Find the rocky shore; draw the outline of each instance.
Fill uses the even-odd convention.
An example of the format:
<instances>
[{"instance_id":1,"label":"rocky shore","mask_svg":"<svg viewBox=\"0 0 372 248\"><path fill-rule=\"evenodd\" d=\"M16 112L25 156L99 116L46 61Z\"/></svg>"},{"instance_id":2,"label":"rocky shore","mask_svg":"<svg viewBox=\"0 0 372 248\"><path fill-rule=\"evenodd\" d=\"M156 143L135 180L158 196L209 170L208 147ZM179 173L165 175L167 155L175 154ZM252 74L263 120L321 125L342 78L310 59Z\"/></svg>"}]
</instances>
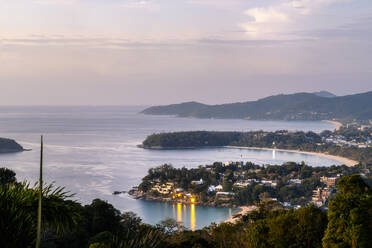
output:
<instances>
[{"instance_id":1,"label":"rocky shore","mask_svg":"<svg viewBox=\"0 0 372 248\"><path fill-rule=\"evenodd\" d=\"M165 202L175 203L188 204L194 204L189 202L191 201L181 199L174 199L170 197L158 196L153 196L139 191L135 188L130 190L127 193L136 199L148 201ZM198 202L198 201L194 203L198 205L200 206L215 207L222 207L220 208L227 207L237 208L240 207L234 204L226 203L221 203L219 204L215 202Z\"/></svg>"}]
</instances>

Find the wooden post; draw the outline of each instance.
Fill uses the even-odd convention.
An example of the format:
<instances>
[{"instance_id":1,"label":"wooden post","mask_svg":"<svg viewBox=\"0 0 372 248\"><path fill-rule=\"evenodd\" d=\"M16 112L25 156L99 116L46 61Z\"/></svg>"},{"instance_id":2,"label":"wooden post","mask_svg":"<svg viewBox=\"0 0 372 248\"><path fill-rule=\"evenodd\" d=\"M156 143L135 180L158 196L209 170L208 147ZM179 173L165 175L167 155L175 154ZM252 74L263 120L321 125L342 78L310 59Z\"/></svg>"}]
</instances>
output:
<instances>
[{"instance_id":1,"label":"wooden post","mask_svg":"<svg viewBox=\"0 0 372 248\"><path fill-rule=\"evenodd\" d=\"M42 196L43 180L42 176L43 158L43 136L41 136L41 140L40 157L40 167L39 186L39 191L38 210L37 228L37 232L36 247L37 248L41 247L40 246L41 225L42 204Z\"/></svg>"}]
</instances>

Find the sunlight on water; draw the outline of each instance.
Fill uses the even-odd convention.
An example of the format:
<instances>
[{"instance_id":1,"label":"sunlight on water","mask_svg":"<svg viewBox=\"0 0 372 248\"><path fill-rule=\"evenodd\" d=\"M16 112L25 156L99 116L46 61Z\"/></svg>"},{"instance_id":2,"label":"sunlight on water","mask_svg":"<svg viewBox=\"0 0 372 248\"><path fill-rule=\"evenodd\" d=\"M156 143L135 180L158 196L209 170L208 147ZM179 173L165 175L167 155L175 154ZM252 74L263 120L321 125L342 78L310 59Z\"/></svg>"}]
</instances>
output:
<instances>
[{"instance_id":1,"label":"sunlight on water","mask_svg":"<svg viewBox=\"0 0 372 248\"><path fill-rule=\"evenodd\" d=\"M179 203L177 205L177 221L179 224L179 226L182 222L182 205L183 204Z\"/></svg>"},{"instance_id":2,"label":"sunlight on water","mask_svg":"<svg viewBox=\"0 0 372 248\"><path fill-rule=\"evenodd\" d=\"M190 217L191 229L193 231L195 231L195 204L191 204L191 213Z\"/></svg>"}]
</instances>

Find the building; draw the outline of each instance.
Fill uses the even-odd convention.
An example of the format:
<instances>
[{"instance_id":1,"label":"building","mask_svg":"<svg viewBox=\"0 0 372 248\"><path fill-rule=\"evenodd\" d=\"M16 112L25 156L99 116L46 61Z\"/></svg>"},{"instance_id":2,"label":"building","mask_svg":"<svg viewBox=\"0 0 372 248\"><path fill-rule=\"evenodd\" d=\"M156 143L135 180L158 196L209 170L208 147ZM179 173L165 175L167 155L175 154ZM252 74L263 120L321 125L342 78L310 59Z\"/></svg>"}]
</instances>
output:
<instances>
[{"instance_id":1,"label":"building","mask_svg":"<svg viewBox=\"0 0 372 248\"><path fill-rule=\"evenodd\" d=\"M200 181L191 181L191 184L194 185L199 185L203 184L203 179L198 180Z\"/></svg>"},{"instance_id":2,"label":"building","mask_svg":"<svg viewBox=\"0 0 372 248\"><path fill-rule=\"evenodd\" d=\"M221 185L219 185L215 187L215 190L219 192L223 190L223 186Z\"/></svg>"},{"instance_id":3,"label":"building","mask_svg":"<svg viewBox=\"0 0 372 248\"><path fill-rule=\"evenodd\" d=\"M332 192L333 191L329 188L323 188L317 187L317 189L313 190L312 201L311 201L315 206L320 207L324 205L326 203Z\"/></svg>"},{"instance_id":4,"label":"building","mask_svg":"<svg viewBox=\"0 0 372 248\"><path fill-rule=\"evenodd\" d=\"M263 185L272 187L276 187L277 185L277 181L275 180L262 180L261 183Z\"/></svg>"},{"instance_id":5,"label":"building","mask_svg":"<svg viewBox=\"0 0 372 248\"><path fill-rule=\"evenodd\" d=\"M250 181L246 180L241 180L243 181L239 181L234 184L234 186L240 188L244 188L250 185Z\"/></svg>"},{"instance_id":6,"label":"building","mask_svg":"<svg viewBox=\"0 0 372 248\"><path fill-rule=\"evenodd\" d=\"M301 179L290 179L288 182L289 185L295 184L296 185L301 185L302 181Z\"/></svg>"},{"instance_id":7,"label":"building","mask_svg":"<svg viewBox=\"0 0 372 248\"><path fill-rule=\"evenodd\" d=\"M324 176L320 178L320 181L325 184L328 186L326 187L334 187L336 186L336 182L338 178L339 177L324 177Z\"/></svg>"},{"instance_id":8,"label":"building","mask_svg":"<svg viewBox=\"0 0 372 248\"><path fill-rule=\"evenodd\" d=\"M158 182L154 187L153 186L151 190L156 191L161 194L169 194L173 191L174 185L174 183L170 182L168 182L165 184L160 185Z\"/></svg>"},{"instance_id":9,"label":"building","mask_svg":"<svg viewBox=\"0 0 372 248\"><path fill-rule=\"evenodd\" d=\"M214 185L211 185L210 187L209 185L208 192L215 192L216 191L216 187Z\"/></svg>"}]
</instances>

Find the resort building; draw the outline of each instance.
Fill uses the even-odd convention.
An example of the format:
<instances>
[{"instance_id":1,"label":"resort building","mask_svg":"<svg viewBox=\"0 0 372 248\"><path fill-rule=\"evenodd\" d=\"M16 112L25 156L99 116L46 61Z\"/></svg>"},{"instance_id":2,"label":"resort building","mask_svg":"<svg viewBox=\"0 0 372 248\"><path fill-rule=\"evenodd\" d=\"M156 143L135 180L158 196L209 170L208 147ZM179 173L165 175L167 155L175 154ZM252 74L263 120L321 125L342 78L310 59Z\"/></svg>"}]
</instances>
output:
<instances>
[{"instance_id":1,"label":"resort building","mask_svg":"<svg viewBox=\"0 0 372 248\"><path fill-rule=\"evenodd\" d=\"M315 205L319 207L323 206L326 202L330 196L332 192L333 191L329 188L323 188L317 187L317 189L313 191L312 201L311 202Z\"/></svg>"},{"instance_id":2,"label":"resort building","mask_svg":"<svg viewBox=\"0 0 372 248\"><path fill-rule=\"evenodd\" d=\"M327 187L334 187L336 186L336 182L338 178L339 177L322 177L321 176L320 181L323 183L327 185Z\"/></svg>"},{"instance_id":3,"label":"resort building","mask_svg":"<svg viewBox=\"0 0 372 248\"><path fill-rule=\"evenodd\" d=\"M223 186L221 185L219 185L215 187L215 190L220 192L221 191L223 190Z\"/></svg>"},{"instance_id":4,"label":"resort building","mask_svg":"<svg viewBox=\"0 0 372 248\"><path fill-rule=\"evenodd\" d=\"M200 181L191 181L191 184L194 185L199 185L203 184L203 179L198 180Z\"/></svg>"}]
</instances>

